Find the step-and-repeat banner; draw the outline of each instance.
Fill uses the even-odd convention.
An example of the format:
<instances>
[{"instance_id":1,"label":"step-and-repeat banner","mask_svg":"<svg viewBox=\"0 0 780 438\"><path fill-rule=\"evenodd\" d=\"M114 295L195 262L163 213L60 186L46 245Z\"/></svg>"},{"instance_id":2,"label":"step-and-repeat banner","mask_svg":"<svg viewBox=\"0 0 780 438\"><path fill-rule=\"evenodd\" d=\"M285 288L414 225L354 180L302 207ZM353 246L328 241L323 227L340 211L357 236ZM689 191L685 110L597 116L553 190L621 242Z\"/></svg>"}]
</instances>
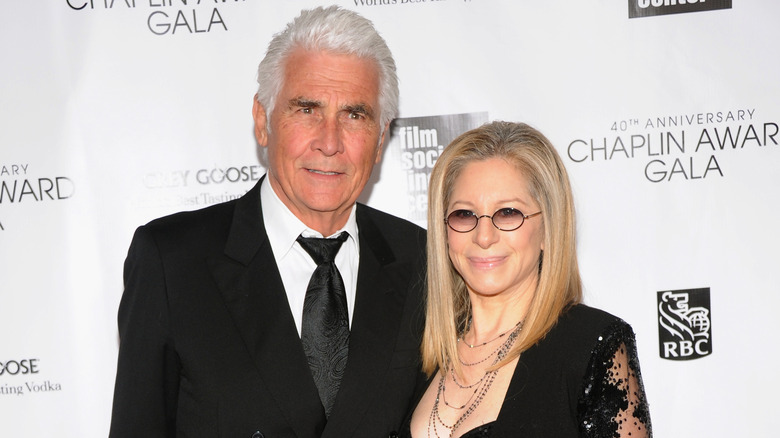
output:
<instances>
[{"instance_id":1,"label":"step-and-repeat banner","mask_svg":"<svg viewBox=\"0 0 780 438\"><path fill-rule=\"evenodd\" d=\"M588 303L621 316L635 327L656 437L776 437L773 403L780 381L774 366L780 358L780 317L778 206L780 202L780 1L659 0L535 1L501 0L335 0L373 20L398 60L402 107L385 154L362 201L424 225L428 175L441 150L460 132L489 120L523 121L540 129L554 142L570 171L578 207L580 259ZM0 435L8 437L104 437L108 431L118 343L116 312L122 292L122 265L134 228L156 217L241 197L265 172L253 134L251 111L256 67L271 36L302 9L324 4L320 1L248 0L50 0L42 2L4 2L0 41Z\"/></svg>"}]
</instances>

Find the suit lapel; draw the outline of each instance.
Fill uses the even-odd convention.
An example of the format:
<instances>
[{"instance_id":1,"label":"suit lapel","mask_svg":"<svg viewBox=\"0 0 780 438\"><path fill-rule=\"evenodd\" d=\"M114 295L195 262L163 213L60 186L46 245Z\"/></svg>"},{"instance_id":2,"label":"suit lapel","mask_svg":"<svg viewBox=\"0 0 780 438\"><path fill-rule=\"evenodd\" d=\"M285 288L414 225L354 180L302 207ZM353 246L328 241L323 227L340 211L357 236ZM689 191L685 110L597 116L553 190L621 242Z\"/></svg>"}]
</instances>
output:
<instances>
[{"instance_id":1,"label":"suit lapel","mask_svg":"<svg viewBox=\"0 0 780 438\"><path fill-rule=\"evenodd\" d=\"M408 263L397 259L377 227L359 204L357 215L360 245L360 256L355 307L350 338L348 363L331 416L323 436L336 436L328 434L336 431L350 437L378 392L370 389L381 387L385 380L392 358L406 299L409 272Z\"/></svg>"},{"instance_id":2,"label":"suit lapel","mask_svg":"<svg viewBox=\"0 0 780 438\"><path fill-rule=\"evenodd\" d=\"M265 386L292 428L300 436L310 436L315 429L318 435L325 423L324 412L305 357L289 306L283 284L265 231L260 204L260 185L261 181L237 202L231 227L223 256L208 261L224 302Z\"/></svg>"}]
</instances>

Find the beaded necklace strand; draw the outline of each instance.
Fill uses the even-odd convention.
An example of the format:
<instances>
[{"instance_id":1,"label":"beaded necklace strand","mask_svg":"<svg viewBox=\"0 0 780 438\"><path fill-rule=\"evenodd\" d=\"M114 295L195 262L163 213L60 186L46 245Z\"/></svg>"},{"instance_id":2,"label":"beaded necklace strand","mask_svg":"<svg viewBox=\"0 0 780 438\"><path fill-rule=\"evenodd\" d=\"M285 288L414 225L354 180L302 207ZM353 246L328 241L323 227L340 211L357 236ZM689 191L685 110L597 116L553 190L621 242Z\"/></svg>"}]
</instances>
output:
<instances>
[{"instance_id":1,"label":"beaded necklace strand","mask_svg":"<svg viewBox=\"0 0 780 438\"><path fill-rule=\"evenodd\" d=\"M478 381L470 385L466 384L461 385L457 380L452 366L446 370L442 370L438 383L437 394L429 418L427 430L427 438L441 438L436 425L440 425L449 430L449 438L477 408L488 392L499 370L487 371ZM506 357L523 326L519 322L511 331L503 333L496 338L481 345L485 345L509 333L505 342L501 345L486 358L474 363L473 365L483 362L495 354L495 358L491 365L496 364ZM464 389L476 388L462 406L455 406L447 402L445 395L447 374L451 374L457 386ZM449 425L442 420L439 410L439 402L452 409L459 410L465 410L459 417L454 424ZM461 364L468 366L461 359Z\"/></svg>"},{"instance_id":2,"label":"beaded necklace strand","mask_svg":"<svg viewBox=\"0 0 780 438\"><path fill-rule=\"evenodd\" d=\"M469 344L463 339L470 328L470 321L463 335L458 337L457 340L458 343L462 342L465 345L472 349L481 347L493 342L503 337L511 332L518 331L519 327L521 326L522 320L521 320L510 329L500 334L494 338L490 340L477 345ZM484 362L494 355L502 348L503 344L500 345L493 351L482 359L475 362L468 363L463 361L458 355L459 362L464 366L474 366Z\"/></svg>"},{"instance_id":3,"label":"beaded necklace strand","mask_svg":"<svg viewBox=\"0 0 780 438\"><path fill-rule=\"evenodd\" d=\"M516 330L521 324L522 320L514 326L508 330L500 334L494 338L480 344L470 344L466 342L464 338L460 335L457 339L457 342L461 342L465 345L472 349L481 347L493 342L501 338L511 332ZM471 324L470 320L468 325L464 331L464 336L469 331Z\"/></svg>"}]
</instances>

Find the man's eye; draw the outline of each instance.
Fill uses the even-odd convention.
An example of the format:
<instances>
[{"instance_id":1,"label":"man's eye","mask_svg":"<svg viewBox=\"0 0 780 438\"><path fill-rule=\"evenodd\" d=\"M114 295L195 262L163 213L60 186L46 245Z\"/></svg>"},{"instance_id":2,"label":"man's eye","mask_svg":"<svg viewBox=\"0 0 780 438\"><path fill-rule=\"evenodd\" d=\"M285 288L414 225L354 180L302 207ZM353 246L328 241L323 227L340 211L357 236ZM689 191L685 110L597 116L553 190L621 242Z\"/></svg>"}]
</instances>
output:
<instances>
[{"instance_id":1,"label":"man's eye","mask_svg":"<svg viewBox=\"0 0 780 438\"><path fill-rule=\"evenodd\" d=\"M350 112L349 114L349 118L355 120L360 120L366 117L365 116L363 113L357 112Z\"/></svg>"},{"instance_id":2,"label":"man's eye","mask_svg":"<svg viewBox=\"0 0 780 438\"><path fill-rule=\"evenodd\" d=\"M300 109L300 113L301 112L305 114L311 114L313 113L313 109L309 107L304 107Z\"/></svg>"}]
</instances>

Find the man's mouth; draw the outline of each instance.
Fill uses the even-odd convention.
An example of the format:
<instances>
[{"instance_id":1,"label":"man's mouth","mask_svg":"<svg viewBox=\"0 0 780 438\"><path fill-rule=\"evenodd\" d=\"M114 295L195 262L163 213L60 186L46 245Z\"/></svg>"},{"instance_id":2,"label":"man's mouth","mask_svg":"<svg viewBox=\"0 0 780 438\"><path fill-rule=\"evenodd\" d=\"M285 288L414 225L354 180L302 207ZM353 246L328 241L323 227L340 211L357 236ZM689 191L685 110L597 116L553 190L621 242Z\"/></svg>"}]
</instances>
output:
<instances>
[{"instance_id":1,"label":"man's mouth","mask_svg":"<svg viewBox=\"0 0 780 438\"><path fill-rule=\"evenodd\" d=\"M332 175L336 175L340 174L339 172L331 171L325 171L313 169L307 169L309 172L322 175L328 175L328 176Z\"/></svg>"}]
</instances>

